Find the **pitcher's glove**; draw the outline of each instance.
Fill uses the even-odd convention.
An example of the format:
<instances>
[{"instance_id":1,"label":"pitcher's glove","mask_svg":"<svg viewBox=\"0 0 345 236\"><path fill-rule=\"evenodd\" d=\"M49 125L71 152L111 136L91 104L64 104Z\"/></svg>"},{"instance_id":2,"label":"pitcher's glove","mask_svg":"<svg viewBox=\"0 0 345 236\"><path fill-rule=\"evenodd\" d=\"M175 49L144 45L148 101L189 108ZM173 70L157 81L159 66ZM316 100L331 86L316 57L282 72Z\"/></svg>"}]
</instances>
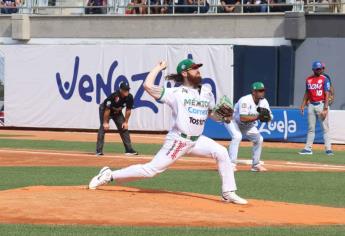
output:
<instances>
[{"instance_id":1,"label":"pitcher's glove","mask_svg":"<svg viewBox=\"0 0 345 236\"><path fill-rule=\"evenodd\" d=\"M223 96L220 100L220 102L214 107L213 112L214 117L218 120L223 121L229 123L231 120L233 113L233 108L232 103L228 97L227 96Z\"/></svg>"},{"instance_id":2,"label":"pitcher's glove","mask_svg":"<svg viewBox=\"0 0 345 236\"><path fill-rule=\"evenodd\" d=\"M270 109L269 111L267 108L259 107L257 109L258 114L259 112L258 119L262 122L269 122L271 119Z\"/></svg>"}]
</instances>

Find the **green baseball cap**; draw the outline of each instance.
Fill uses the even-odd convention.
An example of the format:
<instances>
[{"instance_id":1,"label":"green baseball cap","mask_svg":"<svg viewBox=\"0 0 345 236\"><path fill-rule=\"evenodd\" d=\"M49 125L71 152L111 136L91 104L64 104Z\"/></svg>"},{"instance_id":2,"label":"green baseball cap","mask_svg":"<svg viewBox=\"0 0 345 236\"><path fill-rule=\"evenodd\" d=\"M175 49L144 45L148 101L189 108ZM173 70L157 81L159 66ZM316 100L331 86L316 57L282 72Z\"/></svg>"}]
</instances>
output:
<instances>
[{"instance_id":1,"label":"green baseball cap","mask_svg":"<svg viewBox=\"0 0 345 236\"><path fill-rule=\"evenodd\" d=\"M192 61L194 60L189 59L185 59L181 61L178 65L176 69L177 73L180 74L181 74L183 70L184 71L190 69L196 69L202 66L204 64L197 64Z\"/></svg>"},{"instance_id":2,"label":"green baseball cap","mask_svg":"<svg viewBox=\"0 0 345 236\"><path fill-rule=\"evenodd\" d=\"M264 90L265 88L263 83L261 82L254 82L251 87L253 91L254 90Z\"/></svg>"}]
</instances>

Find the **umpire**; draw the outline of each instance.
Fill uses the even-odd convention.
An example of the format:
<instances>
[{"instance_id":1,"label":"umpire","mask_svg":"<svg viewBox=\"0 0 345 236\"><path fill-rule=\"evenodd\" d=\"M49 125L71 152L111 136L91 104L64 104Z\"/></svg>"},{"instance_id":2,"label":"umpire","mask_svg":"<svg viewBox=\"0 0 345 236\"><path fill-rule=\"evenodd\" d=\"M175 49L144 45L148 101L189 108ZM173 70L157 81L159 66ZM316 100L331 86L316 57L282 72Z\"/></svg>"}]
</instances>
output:
<instances>
[{"instance_id":1,"label":"umpire","mask_svg":"<svg viewBox=\"0 0 345 236\"><path fill-rule=\"evenodd\" d=\"M129 92L130 88L128 84L124 82L120 84L120 88L121 89L117 90L104 100L104 101L99 107L100 127L98 131L96 153L97 156L105 155L103 153L104 140L105 132L109 130L109 121L111 118L114 122L120 134L123 143L125 148L125 155L139 155L132 147L128 127L128 122L131 114L131 110L133 107L133 96ZM124 107L126 107L125 116L123 115L122 111Z\"/></svg>"}]
</instances>

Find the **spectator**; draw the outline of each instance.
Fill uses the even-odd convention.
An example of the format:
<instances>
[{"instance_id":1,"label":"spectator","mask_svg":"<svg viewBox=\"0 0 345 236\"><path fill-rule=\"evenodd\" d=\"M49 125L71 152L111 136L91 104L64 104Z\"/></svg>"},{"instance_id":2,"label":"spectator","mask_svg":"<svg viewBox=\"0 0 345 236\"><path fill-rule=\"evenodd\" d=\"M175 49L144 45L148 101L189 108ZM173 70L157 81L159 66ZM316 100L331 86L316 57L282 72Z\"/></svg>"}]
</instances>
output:
<instances>
[{"instance_id":1,"label":"spectator","mask_svg":"<svg viewBox=\"0 0 345 236\"><path fill-rule=\"evenodd\" d=\"M11 14L19 12L17 7L21 5L21 1L19 0L1 0L0 3L1 9L1 13L4 14Z\"/></svg>"},{"instance_id":2,"label":"spectator","mask_svg":"<svg viewBox=\"0 0 345 236\"><path fill-rule=\"evenodd\" d=\"M245 7L244 8L244 12L250 13L251 12L267 12L267 1L265 0L247 0L247 1L243 3L248 5Z\"/></svg>"},{"instance_id":3,"label":"spectator","mask_svg":"<svg viewBox=\"0 0 345 236\"><path fill-rule=\"evenodd\" d=\"M161 10L160 4L161 6L161 1L159 0L149 0L150 2L150 14L160 14L161 12L161 11L160 8Z\"/></svg>"},{"instance_id":4,"label":"spectator","mask_svg":"<svg viewBox=\"0 0 345 236\"><path fill-rule=\"evenodd\" d=\"M163 6L160 9L160 13L163 14L172 14L173 12L172 5L173 5L172 1L174 0L163 0L162 3Z\"/></svg>"},{"instance_id":5,"label":"spectator","mask_svg":"<svg viewBox=\"0 0 345 236\"><path fill-rule=\"evenodd\" d=\"M104 8L107 4L106 0L88 0L87 5L88 6L93 7L91 8L85 8L85 14L106 14L106 8Z\"/></svg>"},{"instance_id":6,"label":"spectator","mask_svg":"<svg viewBox=\"0 0 345 236\"><path fill-rule=\"evenodd\" d=\"M272 4L272 6L270 6L270 12L280 12L291 11L293 7L292 5L288 5L282 6L284 5L276 6L273 5L277 4L286 4L286 0L270 0L270 4Z\"/></svg>"},{"instance_id":7,"label":"spectator","mask_svg":"<svg viewBox=\"0 0 345 236\"><path fill-rule=\"evenodd\" d=\"M208 0L178 0L178 4L176 5L182 5L182 7L175 7L175 11L176 13L180 13L189 14L198 13L198 3L199 5L200 13L207 13L209 9L209 3L206 1ZM191 6L188 6L189 5Z\"/></svg>"},{"instance_id":8,"label":"spectator","mask_svg":"<svg viewBox=\"0 0 345 236\"><path fill-rule=\"evenodd\" d=\"M239 6L234 6L236 5L240 5L240 0L221 0L221 4L222 6L220 8L220 12L227 13L241 12L241 10Z\"/></svg>"},{"instance_id":9,"label":"spectator","mask_svg":"<svg viewBox=\"0 0 345 236\"><path fill-rule=\"evenodd\" d=\"M126 14L147 14L147 9L146 0L131 0L133 1L129 3L126 12Z\"/></svg>"}]
</instances>

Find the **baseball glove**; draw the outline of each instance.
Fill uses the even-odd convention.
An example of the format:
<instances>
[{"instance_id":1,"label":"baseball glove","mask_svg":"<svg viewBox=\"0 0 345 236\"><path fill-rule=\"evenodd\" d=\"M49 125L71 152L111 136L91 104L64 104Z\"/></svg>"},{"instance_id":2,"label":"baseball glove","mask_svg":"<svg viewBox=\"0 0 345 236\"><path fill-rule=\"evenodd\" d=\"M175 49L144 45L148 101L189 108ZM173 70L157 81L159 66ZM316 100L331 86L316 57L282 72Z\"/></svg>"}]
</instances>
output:
<instances>
[{"instance_id":1,"label":"baseball glove","mask_svg":"<svg viewBox=\"0 0 345 236\"><path fill-rule=\"evenodd\" d=\"M332 105L334 102L335 97L333 92L329 94L329 103L327 104Z\"/></svg>"},{"instance_id":2,"label":"baseball glove","mask_svg":"<svg viewBox=\"0 0 345 236\"><path fill-rule=\"evenodd\" d=\"M259 115L258 119L262 122L269 122L271 119L270 109L269 111L267 108L259 107L258 106L257 111L259 114Z\"/></svg>"},{"instance_id":3,"label":"baseball glove","mask_svg":"<svg viewBox=\"0 0 345 236\"><path fill-rule=\"evenodd\" d=\"M214 107L213 112L214 115L217 120L228 122L230 122L231 118L233 114L233 108L232 103L228 97L224 95L220 100L220 102Z\"/></svg>"}]
</instances>

